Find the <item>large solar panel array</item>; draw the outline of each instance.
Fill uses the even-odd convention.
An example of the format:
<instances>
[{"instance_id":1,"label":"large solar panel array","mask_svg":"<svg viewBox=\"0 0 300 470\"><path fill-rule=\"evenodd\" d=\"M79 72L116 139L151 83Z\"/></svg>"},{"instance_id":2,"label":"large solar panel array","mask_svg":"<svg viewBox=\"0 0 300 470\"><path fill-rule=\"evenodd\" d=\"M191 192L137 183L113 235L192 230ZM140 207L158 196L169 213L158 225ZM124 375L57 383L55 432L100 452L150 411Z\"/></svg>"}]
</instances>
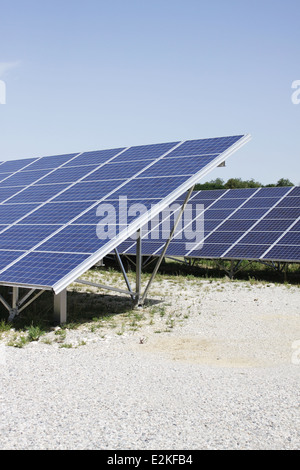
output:
<instances>
[{"instance_id":1,"label":"large solar panel array","mask_svg":"<svg viewBox=\"0 0 300 470\"><path fill-rule=\"evenodd\" d=\"M96 226L99 220L96 213L97 206L104 201L115 206L122 195L130 199L140 199L155 214L186 191L190 187L249 140L250 136L237 136L121 148L55 156L0 162L0 284L27 287L51 288L58 293L138 229L146 219L141 216L132 217L123 225L116 222L116 233L112 240L100 240L96 234Z\"/></svg>"},{"instance_id":2,"label":"large solar panel array","mask_svg":"<svg viewBox=\"0 0 300 470\"><path fill-rule=\"evenodd\" d=\"M300 187L276 187L272 188L243 189L200 191L193 193L190 202L194 212L191 218L190 231L185 231L189 222L183 225L169 245L166 255L172 256L198 258L237 259L300 262ZM158 241L157 235L161 236L163 232L160 228L167 218L173 217L171 212L165 217L162 212L156 224L150 224L143 229L144 233L142 241L143 254L151 256L160 254L166 241L163 237ZM204 227L203 237L197 240L192 248L188 250L186 244L191 242L191 236L197 229L197 223L203 217ZM125 254L134 254L136 249L134 240L127 240L118 247L119 252ZM174 206L176 215L183 198L179 198ZM197 204L203 204L203 209L196 213L195 209ZM155 237L151 236L155 231Z\"/></svg>"}]
</instances>

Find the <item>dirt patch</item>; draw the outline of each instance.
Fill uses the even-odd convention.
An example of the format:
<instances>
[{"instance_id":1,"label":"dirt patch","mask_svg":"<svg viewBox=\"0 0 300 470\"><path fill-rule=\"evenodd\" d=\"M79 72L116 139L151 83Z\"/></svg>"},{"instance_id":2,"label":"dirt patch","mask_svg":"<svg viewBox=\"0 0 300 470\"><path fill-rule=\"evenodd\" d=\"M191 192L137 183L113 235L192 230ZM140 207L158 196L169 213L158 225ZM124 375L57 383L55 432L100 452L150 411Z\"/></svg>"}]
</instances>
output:
<instances>
[{"instance_id":1,"label":"dirt patch","mask_svg":"<svg viewBox=\"0 0 300 470\"><path fill-rule=\"evenodd\" d=\"M255 358L253 354L246 354L242 344L231 341L229 342L219 340L202 338L169 336L169 337L152 338L147 343L143 345L143 351L147 353L163 355L167 358L174 361L182 361L220 367L259 367L265 365L265 360Z\"/></svg>"}]
</instances>

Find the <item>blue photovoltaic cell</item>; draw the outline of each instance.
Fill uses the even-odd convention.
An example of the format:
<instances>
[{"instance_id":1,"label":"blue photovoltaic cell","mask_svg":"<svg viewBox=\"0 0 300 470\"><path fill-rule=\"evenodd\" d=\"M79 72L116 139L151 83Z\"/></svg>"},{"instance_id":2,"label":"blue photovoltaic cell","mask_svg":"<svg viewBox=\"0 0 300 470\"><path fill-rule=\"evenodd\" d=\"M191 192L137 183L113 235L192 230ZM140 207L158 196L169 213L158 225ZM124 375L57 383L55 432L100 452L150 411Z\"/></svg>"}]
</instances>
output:
<instances>
[{"instance_id":1,"label":"blue photovoltaic cell","mask_svg":"<svg viewBox=\"0 0 300 470\"><path fill-rule=\"evenodd\" d=\"M222 220L206 220L205 216L204 219L204 224L205 230L208 234L209 233L213 230L220 226L220 230L224 230L222 228L222 224L223 224ZM227 229L225 229L226 232ZM230 229L228 230L229 232L230 230Z\"/></svg>"},{"instance_id":2,"label":"blue photovoltaic cell","mask_svg":"<svg viewBox=\"0 0 300 470\"><path fill-rule=\"evenodd\" d=\"M65 224L67 223L80 213L90 207L90 202L80 202L76 203L72 202L66 203L49 203L42 206L27 216L22 219L21 224L35 224L39 225L44 224L48 224L50 220L52 224ZM23 205L20 204L15 206L21 209ZM0 207L0 220L1 218L1 205ZM26 211L25 212L21 215L25 215Z\"/></svg>"},{"instance_id":3,"label":"blue photovoltaic cell","mask_svg":"<svg viewBox=\"0 0 300 470\"><path fill-rule=\"evenodd\" d=\"M67 187L67 184L62 184L42 185L33 185L28 187L22 191L17 194L8 201L11 203L22 203L27 202L25 203L45 202ZM18 187L19 192L21 187Z\"/></svg>"},{"instance_id":4,"label":"blue photovoltaic cell","mask_svg":"<svg viewBox=\"0 0 300 470\"><path fill-rule=\"evenodd\" d=\"M235 209L241 206L246 200L247 199L230 199L226 198L228 199L221 199L215 202L213 206L213 209L222 209L220 208L229 209Z\"/></svg>"},{"instance_id":5,"label":"blue photovoltaic cell","mask_svg":"<svg viewBox=\"0 0 300 470\"><path fill-rule=\"evenodd\" d=\"M172 244L172 247L170 244L169 246L166 253L169 256L181 256L180 254L184 251L182 250L186 250L186 246L185 242L178 241L174 241ZM162 251L163 246L162 248L161 246L157 252L157 254L160 254Z\"/></svg>"},{"instance_id":6,"label":"blue photovoltaic cell","mask_svg":"<svg viewBox=\"0 0 300 470\"><path fill-rule=\"evenodd\" d=\"M14 261L20 256L24 254L24 252L13 250L8 251L2 250L0 248L0 269L2 269L4 268L12 262Z\"/></svg>"},{"instance_id":7,"label":"blue photovoltaic cell","mask_svg":"<svg viewBox=\"0 0 300 470\"><path fill-rule=\"evenodd\" d=\"M31 252L9 268L0 275L0 282L5 283L15 283L20 285L25 284L30 286L34 285L50 287L56 282L69 273L81 263L87 259L88 255L71 254L67 253L51 253Z\"/></svg>"},{"instance_id":8,"label":"blue photovoltaic cell","mask_svg":"<svg viewBox=\"0 0 300 470\"><path fill-rule=\"evenodd\" d=\"M230 219L225 221L220 225L219 230L220 231L239 231L244 232L248 230L252 225L253 227L253 220L234 220ZM204 225L207 226L207 224Z\"/></svg>"},{"instance_id":9,"label":"blue photovoltaic cell","mask_svg":"<svg viewBox=\"0 0 300 470\"><path fill-rule=\"evenodd\" d=\"M39 159L33 163L28 167L28 169L33 170L48 169L49 172L53 169L57 168L62 165L63 165L77 155L78 154L74 153L72 154L68 154L53 156L47 156ZM0 166L0 170L1 172L1 168Z\"/></svg>"},{"instance_id":10,"label":"blue photovoltaic cell","mask_svg":"<svg viewBox=\"0 0 300 470\"><path fill-rule=\"evenodd\" d=\"M226 243L231 244L233 243L240 238L243 234L243 232L222 232L216 231L206 238L205 243Z\"/></svg>"},{"instance_id":11,"label":"blue photovoltaic cell","mask_svg":"<svg viewBox=\"0 0 300 470\"><path fill-rule=\"evenodd\" d=\"M39 251L53 251L60 252L83 253L92 253L100 248L110 240L108 239L99 239L97 235L97 225L69 225L43 244L39 246ZM119 233L120 226L114 227L110 226L111 235ZM103 233L105 235L104 230Z\"/></svg>"},{"instance_id":12,"label":"blue photovoltaic cell","mask_svg":"<svg viewBox=\"0 0 300 470\"><path fill-rule=\"evenodd\" d=\"M300 245L300 232L290 232L288 233L282 237L278 243L280 243L280 245Z\"/></svg>"},{"instance_id":13,"label":"blue photovoltaic cell","mask_svg":"<svg viewBox=\"0 0 300 470\"><path fill-rule=\"evenodd\" d=\"M21 191L24 188L20 187L7 187L1 188L0 186L0 203L4 202L5 201L9 198ZM24 202L23 200L22 202Z\"/></svg>"},{"instance_id":14,"label":"blue photovoltaic cell","mask_svg":"<svg viewBox=\"0 0 300 470\"><path fill-rule=\"evenodd\" d=\"M157 200L154 199L150 200L127 200L124 204L123 208L119 208L119 204L122 204L121 200L117 200L107 199L93 207L83 215L76 219L76 224L96 224L100 222L104 217L108 217L109 214L115 215L115 220L117 224L121 223L123 226L124 220L130 223L136 218L135 211L139 206L141 204L148 209L151 209L151 206L155 204ZM121 221L119 216L121 213ZM114 210L109 210L112 208Z\"/></svg>"},{"instance_id":15,"label":"blue photovoltaic cell","mask_svg":"<svg viewBox=\"0 0 300 470\"><path fill-rule=\"evenodd\" d=\"M288 193L291 189L290 187L272 187L270 188L261 188L257 194L256 193L256 197L282 197Z\"/></svg>"},{"instance_id":16,"label":"blue photovoltaic cell","mask_svg":"<svg viewBox=\"0 0 300 470\"><path fill-rule=\"evenodd\" d=\"M241 243L240 243L236 245L226 254L226 258L231 259L231 258L238 259L259 259L262 255L269 247L269 245L251 245L243 244L241 240Z\"/></svg>"},{"instance_id":17,"label":"blue photovoltaic cell","mask_svg":"<svg viewBox=\"0 0 300 470\"><path fill-rule=\"evenodd\" d=\"M150 178L135 178L112 195L117 198L120 196L126 196L129 198L158 198L160 199L165 197L172 192L175 188L177 188L186 181L186 177L182 176L183 177L172 177Z\"/></svg>"},{"instance_id":18,"label":"blue photovoltaic cell","mask_svg":"<svg viewBox=\"0 0 300 470\"><path fill-rule=\"evenodd\" d=\"M37 159L32 158L30 159L25 159L8 161L3 163L0 168L1 168L1 173L9 172L13 172L18 171L23 168L24 170L26 166L27 167L30 168L29 164L33 162Z\"/></svg>"},{"instance_id":19,"label":"blue photovoltaic cell","mask_svg":"<svg viewBox=\"0 0 300 470\"><path fill-rule=\"evenodd\" d=\"M292 207L294 208L275 208L270 211L266 216L265 218L268 219L289 219L293 220L298 218L299 216L300 218L300 207L296 208Z\"/></svg>"},{"instance_id":20,"label":"blue photovoltaic cell","mask_svg":"<svg viewBox=\"0 0 300 470\"><path fill-rule=\"evenodd\" d=\"M233 214L232 214L230 218L233 219L241 219L250 220L248 219L256 220L260 219L266 212L266 210L264 209L243 209L243 208L238 210Z\"/></svg>"},{"instance_id":21,"label":"blue photovoltaic cell","mask_svg":"<svg viewBox=\"0 0 300 470\"><path fill-rule=\"evenodd\" d=\"M255 232L251 231L251 232L245 235L241 241L241 243L246 244L268 244L268 245L272 244L278 239L281 234L281 232Z\"/></svg>"},{"instance_id":22,"label":"blue photovoltaic cell","mask_svg":"<svg viewBox=\"0 0 300 470\"><path fill-rule=\"evenodd\" d=\"M300 186L296 187L294 187L291 193L290 192L288 196L298 196L299 198L300 194ZM0 168L1 170L1 166Z\"/></svg>"},{"instance_id":23,"label":"blue photovoltaic cell","mask_svg":"<svg viewBox=\"0 0 300 470\"><path fill-rule=\"evenodd\" d=\"M196 256L212 258L218 258L232 245L228 244L212 244L204 243L203 247L201 249L197 250L193 250L191 255L189 256Z\"/></svg>"},{"instance_id":24,"label":"blue photovoltaic cell","mask_svg":"<svg viewBox=\"0 0 300 470\"><path fill-rule=\"evenodd\" d=\"M300 197L293 197L287 196L279 203L277 207L282 207L286 208L290 207L299 208L300 206Z\"/></svg>"},{"instance_id":25,"label":"blue photovoltaic cell","mask_svg":"<svg viewBox=\"0 0 300 470\"><path fill-rule=\"evenodd\" d=\"M134 241L126 240L126 241L120 244L117 249L118 249L119 253L126 253L129 248L133 245L135 250L131 251L128 252L131 253L133 252L135 255L136 251ZM145 251L143 245L143 254L147 255L151 255L154 253L154 249L152 252L152 247L149 253L147 253L147 248ZM147 245L144 246L147 247Z\"/></svg>"},{"instance_id":26,"label":"blue photovoltaic cell","mask_svg":"<svg viewBox=\"0 0 300 470\"><path fill-rule=\"evenodd\" d=\"M152 241L147 242L147 241L143 243L143 253L145 253L145 255L152 255L153 253L158 254L160 254L163 248L162 244L158 242ZM175 242L173 242L172 247L172 249L169 247L172 252L172 255L175 250Z\"/></svg>"},{"instance_id":27,"label":"blue photovoltaic cell","mask_svg":"<svg viewBox=\"0 0 300 470\"><path fill-rule=\"evenodd\" d=\"M17 221L19 219L37 207L37 205L35 204L2 204L4 205L0 205L0 219L1 223L6 224L10 224Z\"/></svg>"},{"instance_id":28,"label":"blue photovoltaic cell","mask_svg":"<svg viewBox=\"0 0 300 470\"><path fill-rule=\"evenodd\" d=\"M114 181L91 182L82 182L78 183L65 191L54 199L55 202L63 201L67 202L68 201L72 202L77 201L96 201L101 199L107 195L110 192L117 189L119 185L123 184L127 180L112 180Z\"/></svg>"},{"instance_id":29,"label":"blue photovoltaic cell","mask_svg":"<svg viewBox=\"0 0 300 470\"><path fill-rule=\"evenodd\" d=\"M12 175L15 173L3 173L1 174L0 172L0 183L3 182Z\"/></svg>"},{"instance_id":30,"label":"blue photovoltaic cell","mask_svg":"<svg viewBox=\"0 0 300 470\"><path fill-rule=\"evenodd\" d=\"M84 165L86 166L72 167L66 168L64 167L53 171L42 179L39 183L42 184L65 183L73 183L85 176L98 166L92 165Z\"/></svg>"},{"instance_id":31,"label":"blue photovoltaic cell","mask_svg":"<svg viewBox=\"0 0 300 470\"><path fill-rule=\"evenodd\" d=\"M10 186L23 186L31 184L35 182L44 176L50 171L48 170L43 170L29 171L25 170L14 174L5 180L1 182L1 187Z\"/></svg>"},{"instance_id":32,"label":"blue photovoltaic cell","mask_svg":"<svg viewBox=\"0 0 300 470\"><path fill-rule=\"evenodd\" d=\"M179 142L174 142L172 143L168 143L148 145L136 146L132 147L128 149L116 158L115 157L114 162L126 162L140 160L155 159L163 155L175 146Z\"/></svg>"},{"instance_id":33,"label":"blue photovoltaic cell","mask_svg":"<svg viewBox=\"0 0 300 470\"><path fill-rule=\"evenodd\" d=\"M260 188L258 193L257 192L257 188L245 188L241 189L231 189L223 195L224 199L229 198L240 198L247 199L255 193L256 193L259 194L261 190L261 188ZM212 191L207 191L205 192L209 193Z\"/></svg>"},{"instance_id":34,"label":"blue photovoltaic cell","mask_svg":"<svg viewBox=\"0 0 300 470\"><path fill-rule=\"evenodd\" d=\"M198 200L194 200L194 204L198 204L200 206L202 205L204 210L205 209L212 208L212 210L215 206L215 202L214 200L204 199L202 201ZM182 206L184 198L184 196L181 201L179 199L178 201ZM177 204L177 201L176 202Z\"/></svg>"},{"instance_id":35,"label":"blue photovoltaic cell","mask_svg":"<svg viewBox=\"0 0 300 470\"><path fill-rule=\"evenodd\" d=\"M198 169L203 167L209 164L216 156L209 156L207 157L196 157L170 158L161 159L155 163L149 168L143 172L140 176L145 177L167 176L186 175L192 175L196 173Z\"/></svg>"},{"instance_id":36,"label":"blue photovoltaic cell","mask_svg":"<svg viewBox=\"0 0 300 470\"><path fill-rule=\"evenodd\" d=\"M83 179L83 181L96 181L116 179L123 179L132 177L135 174L142 170L151 163L152 160L131 162L121 163L113 163L106 164L88 176Z\"/></svg>"},{"instance_id":37,"label":"blue photovoltaic cell","mask_svg":"<svg viewBox=\"0 0 300 470\"><path fill-rule=\"evenodd\" d=\"M214 209L212 206L211 208L205 211L204 219L207 220L213 220L217 219L221 221L222 220L226 219L228 217L232 214L232 210L230 209Z\"/></svg>"},{"instance_id":38,"label":"blue photovoltaic cell","mask_svg":"<svg viewBox=\"0 0 300 470\"><path fill-rule=\"evenodd\" d=\"M45 226L45 225L36 227L31 225L20 225L16 224L18 225L13 225L8 229L2 233L0 233L0 245L1 249L14 250L28 250L38 243L43 240L49 235L53 232L53 226Z\"/></svg>"},{"instance_id":39,"label":"blue photovoltaic cell","mask_svg":"<svg viewBox=\"0 0 300 470\"><path fill-rule=\"evenodd\" d=\"M103 164L123 150L121 147L117 149L113 149L94 151L89 152L85 152L73 159L69 162L65 163L65 167L73 166L90 165L98 165Z\"/></svg>"},{"instance_id":40,"label":"blue photovoltaic cell","mask_svg":"<svg viewBox=\"0 0 300 470\"><path fill-rule=\"evenodd\" d=\"M253 209L264 208L268 209L275 205L280 199L278 196L278 198L256 197L252 197L251 199L246 202L243 206L244 209Z\"/></svg>"},{"instance_id":41,"label":"blue photovoltaic cell","mask_svg":"<svg viewBox=\"0 0 300 470\"><path fill-rule=\"evenodd\" d=\"M300 262L300 245L296 246L291 246L283 245L277 244L279 245L274 246L264 257L263 259L270 260L287 261L291 261L295 262L296 261Z\"/></svg>"},{"instance_id":42,"label":"blue photovoltaic cell","mask_svg":"<svg viewBox=\"0 0 300 470\"><path fill-rule=\"evenodd\" d=\"M207 199L211 200L215 200L221 197L224 198L226 197L226 190L202 190L204 191L200 191L196 192L198 193L194 199L198 199L201 201Z\"/></svg>"},{"instance_id":43,"label":"blue photovoltaic cell","mask_svg":"<svg viewBox=\"0 0 300 470\"><path fill-rule=\"evenodd\" d=\"M278 220L270 219L264 219L259 222L256 225L254 229L256 231L264 231L271 232L276 231L278 232L287 230L290 226L291 224L291 220L286 220L276 219Z\"/></svg>"},{"instance_id":44,"label":"blue photovoltaic cell","mask_svg":"<svg viewBox=\"0 0 300 470\"><path fill-rule=\"evenodd\" d=\"M299 221L294 225L292 226L290 230L293 231L299 231L300 233L300 221Z\"/></svg>"},{"instance_id":45,"label":"blue photovoltaic cell","mask_svg":"<svg viewBox=\"0 0 300 470\"><path fill-rule=\"evenodd\" d=\"M201 155L210 154L215 154L224 152L227 148L237 142L242 136L236 136L234 137L225 137L210 139L194 140L185 142L176 149L171 152L168 156L172 157L177 156Z\"/></svg>"}]
</instances>

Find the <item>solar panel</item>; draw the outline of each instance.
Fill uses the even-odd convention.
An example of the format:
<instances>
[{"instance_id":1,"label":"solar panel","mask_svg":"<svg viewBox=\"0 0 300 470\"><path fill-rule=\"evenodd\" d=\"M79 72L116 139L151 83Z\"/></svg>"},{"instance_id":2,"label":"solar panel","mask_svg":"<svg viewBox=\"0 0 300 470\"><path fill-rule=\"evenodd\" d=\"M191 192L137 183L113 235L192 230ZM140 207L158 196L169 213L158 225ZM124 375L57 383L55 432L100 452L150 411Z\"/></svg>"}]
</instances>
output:
<instances>
[{"instance_id":1,"label":"solar panel","mask_svg":"<svg viewBox=\"0 0 300 470\"><path fill-rule=\"evenodd\" d=\"M263 188L203 191L195 192L190 200L190 204L203 203L203 209L190 224L194 231L195 220L203 217L204 223L203 235L192 249L187 249L186 244L189 240L185 238L186 227L182 228L180 241L175 237L168 247L167 256L176 256L196 258L209 258L261 260L295 262L300 262L300 187L281 187L277 188ZM150 256L160 254L166 240L161 235L164 214L160 214L160 220L153 240L150 226L144 229L143 246L143 253ZM136 246L134 241L128 240L118 248L120 253L129 254L135 253ZM161 238L157 241L157 233Z\"/></svg>"},{"instance_id":2,"label":"solar panel","mask_svg":"<svg viewBox=\"0 0 300 470\"><path fill-rule=\"evenodd\" d=\"M27 287L51 288L57 295L78 277L145 224L151 211L151 217L155 217L165 207L184 193L210 171L224 161L250 139L250 135L237 136L138 146L43 157L3 162L0 166L0 239L0 284ZM144 202L145 213L129 213L125 223L120 223L120 214L114 223L110 224L111 236L99 238L97 231L102 229L97 210L100 203L106 203L115 208L125 196L128 200Z\"/></svg>"}]
</instances>

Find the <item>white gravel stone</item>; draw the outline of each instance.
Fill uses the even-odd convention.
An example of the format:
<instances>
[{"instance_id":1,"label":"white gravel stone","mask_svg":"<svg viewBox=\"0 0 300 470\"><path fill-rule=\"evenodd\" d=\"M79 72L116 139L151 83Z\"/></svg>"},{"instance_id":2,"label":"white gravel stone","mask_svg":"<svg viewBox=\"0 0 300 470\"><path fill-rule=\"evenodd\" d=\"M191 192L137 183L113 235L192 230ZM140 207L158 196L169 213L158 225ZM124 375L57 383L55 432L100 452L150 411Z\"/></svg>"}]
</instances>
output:
<instances>
[{"instance_id":1,"label":"white gravel stone","mask_svg":"<svg viewBox=\"0 0 300 470\"><path fill-rule=\"evenodd\" d=\"M41 341L31 343L21 349L5 346L0 375L0 449L128 449L133 450L154 449L158 450L229 449L299 449L300 441L299 381L300 377L300 365L292 361L292 343L300 339L300 290L297 286L236 282L198 282L187 279L183 285L169 280L155 286L167 294L164 299L165 317L156 316L153 324L149 325L149 306L144 310L147 319L137 331L126 330L123 335L116 335L116 328L107 331L104 339L102 330L91 332L87 324L76 330L69 330L65 341L74 345L85 342L82 346L62 349L58 343L45 344ZM167 315L172 315L175 323L169 332L154 333L165 325ZM55 338L52 331L47 337ZM5 336L0 343L5 345Z\"/></svg>"}]
</instances>

